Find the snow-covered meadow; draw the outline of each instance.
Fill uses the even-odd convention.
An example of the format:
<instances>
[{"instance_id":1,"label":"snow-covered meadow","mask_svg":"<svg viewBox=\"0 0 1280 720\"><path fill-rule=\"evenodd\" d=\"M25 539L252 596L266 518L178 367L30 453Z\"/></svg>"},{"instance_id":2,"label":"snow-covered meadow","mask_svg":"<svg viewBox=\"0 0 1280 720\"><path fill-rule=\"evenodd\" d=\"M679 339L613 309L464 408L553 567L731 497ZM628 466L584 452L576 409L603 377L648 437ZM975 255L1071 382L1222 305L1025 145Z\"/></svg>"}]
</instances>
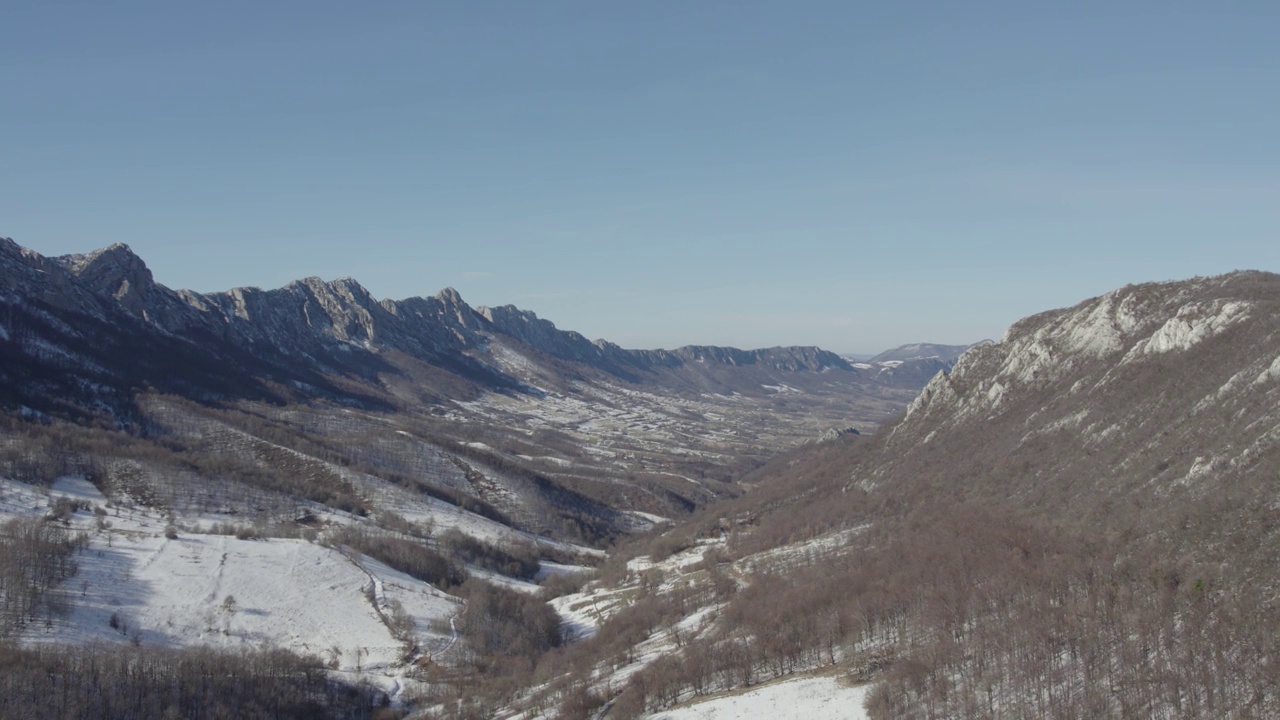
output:
<instances>
[{"instance_id":1,"label":"snow-covered meadow","mask_svg":"<svg viewBox=\"0 0 1280 720\"><path fill-rule=\"evenodd\" d=\"M374 683L393 695L405 688L409 660L427 658L444 663L458 636L451 621L464 609L460 600L370 557L305 539L279 538L246 539L208 531L227 517L173 517L145 507L113 503L83 478L67 477L47 489L0 479L0 519L45 516L60 497L76 504L77 510L65 518L69 528L88 534L89 544L76 558L79 571L60 588L70 612L47 623L29 623L19 637L24 643L126 643L176 648L197 646L256 649L278 647L316 656L342 674ZM485 538L494 528L480 517L453 515L438 519L441 527L460 528ZM334 512L325 518L337 525L353 519Z\"/></svg>"},{"instance_id":2,"label":"snow-covered meadow","mask_svg":"<svg viewBox=\"0 0 1280 720\"><path fill-rule=\"evenodd\" d=\"M692 703L679 708L649 716L650 720L750 720L760 718L792 718L808 720L864 720L869 717L864 707L869 686L847 686L833 675L792 678L755 687L744 691L729 693Z\"/></svg>"}]
</instances>

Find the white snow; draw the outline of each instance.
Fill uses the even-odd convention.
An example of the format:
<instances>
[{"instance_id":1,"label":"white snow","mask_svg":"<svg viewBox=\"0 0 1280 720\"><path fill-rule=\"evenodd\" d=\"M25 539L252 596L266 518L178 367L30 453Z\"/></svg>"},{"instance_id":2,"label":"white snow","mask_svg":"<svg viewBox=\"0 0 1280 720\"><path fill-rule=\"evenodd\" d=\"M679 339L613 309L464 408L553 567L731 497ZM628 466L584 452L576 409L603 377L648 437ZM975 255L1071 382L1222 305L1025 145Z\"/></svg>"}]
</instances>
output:
<instances>
[{"instance_id":1,"label":"white snow","mask_svg":"<svg viewBox=\"0 0 1280 720\"><path fill-rule=\"evenodd\" d=\"M544 560L540 562L540 567L537 575L534 580L539 582L549 577L555 576L576 575L591 573L595 568L588 566L563 564Z\"/></svg>"},{"instance_id":2,"label":"white snow","mask_svg":"<svg viewBox=\"0 0 1280 720\"><path fill-rule=\"evenodd\" d=\"M790 679L756 687L748 691L730 694L698 702L679 708L647 716L652 720L745 720L759 718L802 718L806 720L864 720L869 717L865 709L866 696L870 689L867 685L846 687L834 675Z\"/></svg>"},{"instance_id":3,"label":"white snow","mask_svg":"<svg viewBox=\"0 0 1280 720\"><path fill-rule=\"evenodd\" d=\"M98 489L98 488L81 476L65 476L54 481L51 487L51 493L58 496L64 496L87 501L91 503L105 503L106 499Z\"/></svg>"},{"instance_id":4,"label":"white snow","mask_svg":"<svg viewBox=\"0 0 1280 720\"><path fill-rule=\"evenodd\" d=\"M561 616L561 625L567 637L576 639L593 636L601 623L615 612L626 595L626 591L616 590L587 589L582 592L565 595L551 600L549 604Z\"/></svg>"},{"instance_id":5,"label":"white snow","mask_svg":"<svg viewBox=\"0 0 1280 720\"><path fill-rule=\"evenodd\" d=\"M571 461L561 458L550 456L534 456L521 454L516 457L532 462L541 461L562 467L570 467L574 464Z\"/></svg>"},{"instance_id":6,"label":"white snow","mask_svg":"<svg viewBox=\"0 0 1280 720\"><path fill-rule=\"evenodd\" d=\"M646 512L637 510L628 510L627 513L635 517L643 519L654 524L659 524L670 523L671 519L667 517ZM682 476L676 476L688 480ZM689 482L695 482L691 480Z\"/></svg>"},{"instance_id":7,"label":"white snow","mask_svg":"<svg viewBox=\"0 0 1280 720\"><path fill-rule=\"evenodd\" d=\"M299 540L252 541L213 535L189 535L170 541L163 534L110 532L110 542L98 535L80 559L80 571L71 582L80 591L70 615L48 632L33 632L29 640L82 642L87 639L120 640L123 634L109 626L113 614L138 632L139 641L149 645L281 646L331 659L335 652L343 669L385 667L397 663L402 650L366 597L373 576L336 551ZM381 583L415 620L420 632L427 631L433 619L449 617L456 611L453 603L431 587L371 562L389 578Z\"/></svg>"},{"instance_id":8,"label":"white snow","mask_svg":"<svg viewBox=\"0 0 1280 720\"><path fill-rule=\"evenodd\" d=\"M29 625L22 635L23 642L128 642L171 647L208 646L229 648L275 646L317 655L346 672L354 672L384 687L403 688L405 643L393 636L386 620L395 612L412 618L414 641L426 652L449 642L448 620L460 611L460 602L427 584L366 557L348 557L337 550L298 539L247 540L180 529L176 538L166 538L165 529L174 519L144 508L108 507L99 490L82 478L68 477L57 480L48 491L16 481L0 480L0 517L44 514L50 499L66 495L106 510L105 516L82 510L71 517L71 526L90 533L90 544L77 558L79 570L62 588L71 602L71 611L49 625ZM184 528L206 524L200 518L176 518Z\"/></svg>"}]
</instances>

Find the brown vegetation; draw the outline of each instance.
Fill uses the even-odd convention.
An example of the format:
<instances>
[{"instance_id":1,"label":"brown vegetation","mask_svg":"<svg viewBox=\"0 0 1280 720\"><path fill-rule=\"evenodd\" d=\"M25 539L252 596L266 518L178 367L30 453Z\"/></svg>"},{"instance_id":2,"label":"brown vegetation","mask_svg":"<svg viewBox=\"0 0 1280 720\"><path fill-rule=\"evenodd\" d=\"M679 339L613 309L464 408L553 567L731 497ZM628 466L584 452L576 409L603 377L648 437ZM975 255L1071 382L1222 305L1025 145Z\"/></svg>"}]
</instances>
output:
<instances>
[{"instance_id":1,"label":"brown vegetation","mask_svg":"<svg viewBox=\"0 0 1280 720\"><path fill-rule=\"evenodd\" d=\"M39 621L50 623L68 609L68 602L59 591L59 585L78 571L74 555L87 544L87 535L72 532L46 520L17 518L0 524L0 544L3 548L0 558L0 639L22 626Z\"/></svg>"},{"instance_id":2,"label":"brown vegetation","mask_svg":"<svg viewBox=\"0 0 1280 720\"><path fill-rule=\"evenodd\" d=\"M36 720L91 717L106 720L130 720L146 718L191 720L233 718L276 720L323 718L373 718L385 699L380 692L331 681L318 658L302 657L283 650L255 651L232 653L207 649L172 650L114 646L40 646L24 649L0 643L0 720Z\"/></svg>"}]
</instances>

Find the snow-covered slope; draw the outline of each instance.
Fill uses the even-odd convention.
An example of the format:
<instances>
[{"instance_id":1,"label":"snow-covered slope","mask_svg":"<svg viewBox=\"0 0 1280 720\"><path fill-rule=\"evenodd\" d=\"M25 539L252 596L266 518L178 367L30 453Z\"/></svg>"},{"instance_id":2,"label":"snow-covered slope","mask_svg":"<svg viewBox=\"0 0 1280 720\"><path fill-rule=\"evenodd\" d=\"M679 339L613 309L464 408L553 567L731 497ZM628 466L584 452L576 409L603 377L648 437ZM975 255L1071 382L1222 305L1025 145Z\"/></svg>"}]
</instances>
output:
<instances>
[{"instance_id":1,"label":"snow-covered slope","mask_svg":"<svg viewBox=\"0 0 1280 720\"><path fill-rule=\"evenodd\" d=\"M305 539L271 538L248 539L200 531L227 520L166 515L139 507L114 504L84 479L67 477L47 489L0 479L0 521L13 517L41 517L60 497L76 502L80 508L66 519L70 527L89 533L89 544L77 557L79 571L58 591L66 597L69 613L48 623L29 623L20 638L31 643L129 643L155 647L286 648L299 653L319 656L337 670L366 678L393 692L404 687L408 660L437 656L456 639L449 620L464 609L461 601L421 581L350 550Z\"/></svg>"}]
</instances>

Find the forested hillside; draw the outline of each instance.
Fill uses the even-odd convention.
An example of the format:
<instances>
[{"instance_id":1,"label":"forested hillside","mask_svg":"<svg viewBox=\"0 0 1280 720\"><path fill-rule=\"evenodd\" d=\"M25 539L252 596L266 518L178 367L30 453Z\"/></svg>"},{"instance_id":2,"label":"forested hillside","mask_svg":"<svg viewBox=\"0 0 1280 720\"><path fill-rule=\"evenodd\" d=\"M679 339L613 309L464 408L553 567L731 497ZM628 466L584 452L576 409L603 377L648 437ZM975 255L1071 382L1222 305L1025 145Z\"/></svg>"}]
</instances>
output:
<instances>
[{"instance_id":1,"label":"forested hillside","mask_svg":"<svg viewBox=\"0 0 1280 720\"><path fill-rule=\"evenodd\" d=\"M633 554L636 560L612 580L590 585L584 597L605 606L592 639L569 651L577 670L560 685L565 701L610 708L607 717L633 717L713 693L821 668L838 668L853 682L872 682L867 711L875 718L1000 717L1268 718L1280 714L1280 510L1276 494L1280 465L1280 277L1255 272L1181 282L1127 287L1077 306L1021 320L1000 342L967 352L951 373L937 376L902 417L873 438L851 439L779 458L755 473L756 491L713 508ZM660 650L647 656L632 650L638 642Z\"/></svg>"}]
</instances>

